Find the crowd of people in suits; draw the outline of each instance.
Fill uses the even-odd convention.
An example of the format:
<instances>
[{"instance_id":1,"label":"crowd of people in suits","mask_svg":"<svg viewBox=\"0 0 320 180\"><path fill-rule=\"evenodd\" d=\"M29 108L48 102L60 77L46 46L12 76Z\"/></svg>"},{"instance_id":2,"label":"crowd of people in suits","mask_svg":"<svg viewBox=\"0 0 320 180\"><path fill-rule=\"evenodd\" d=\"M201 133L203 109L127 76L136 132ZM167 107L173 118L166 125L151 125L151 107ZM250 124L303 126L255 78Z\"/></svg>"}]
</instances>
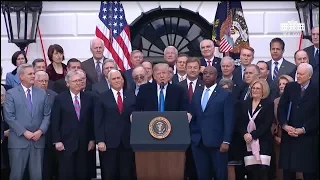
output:
<instances>
[{"instance_id":1,"label":"crowd of people in suits","mask_svg":"<svg viewBox=\"0 0 320 180\"><path fill-rule=\"evenodd\" d=\"M101 178L105 180L118 180L137 179L135 171L135 155L130 145L131 115L133 111L186 111L189 123L191 142L186 152L185 179L211 180L213 178L219 180L274 180L290 180L295 179L316 180L318 176L319 104L319 27L313 27L312 32L312 46L295 52L294 57L295 65L284 58L285 44L281 38L272 38L269 49L272 60L253 63L255 50L248 46L242 48L240 54L240 66L236 66L233 58L226 56L219 58L214 56L215 47L212 40L204 40L199 44L203 58L190 57L186 54L179 54L175 46L168 46L164 51L164 61L155 63L144 59L142 51L132 50L130 58L133 68L124 72L120 71L115 61L104 57L104 42L97 38L90 41L91 58L82 62L75 58L71 58L64 64L64 49L58 44L51 45L48 50L48 56L51 63L48 67L43 59L36 59L29 65L24 51L16 51L12 57L12 63L17 68L6 75L6 84L1 84L1 175L2 179L19 180L25 179L36 180L76 180L96 178L96 149L99 153Z\"/></svg>"}]
</instances>

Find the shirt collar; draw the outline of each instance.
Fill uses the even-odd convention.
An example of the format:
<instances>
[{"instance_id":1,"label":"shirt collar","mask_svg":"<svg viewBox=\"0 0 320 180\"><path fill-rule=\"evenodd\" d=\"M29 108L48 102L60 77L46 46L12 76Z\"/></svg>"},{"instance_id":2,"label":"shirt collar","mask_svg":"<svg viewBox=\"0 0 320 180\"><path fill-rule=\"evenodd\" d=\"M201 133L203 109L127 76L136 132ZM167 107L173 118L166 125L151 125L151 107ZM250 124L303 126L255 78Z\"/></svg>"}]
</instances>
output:
<instances>
[{"instance_id":1,"label":"shirt collar","mask_svg":"<svg viewBox=\"0 0 320 180\"><path fill-rule=\"evenodd\" d=\"M79 101L80 97L80 92L77 94L75 94L70 91L71 96L74 101L76 95L77 96Z\"/></svg>"},{"instance_id":2,"label":"shirt collar","mask_svg":"<svg viewBox=\"0 0 320 180\"><path fill-rule=\"evenodd\" d=\"M96 59L93 57L94 63L96 64L98 60L102 65L104 58L103 56L100 60Z\"/></svg>"},{"instance_id":3,"label":"shirt collar","mask_svg":"<svg viewBox=\"0 0 320 180\"><path fill-rule=\"evenodd\" d=\"M22 87L25 93L27 93L27 90L30 89L30 94L32 91L32 86L29 88L27 88L21 84Z\"/></svg>"},{"instance_id":4,"label":"shirt collar","mask_svg":"<svg viewBox=\"0 0 320 180\"><path fill-rule=\"evenodd\" d=\"M300 85L301 87L302 88L307 89L310 83L310 81L304 86Z\"/></svg>"},{"instance_id":5,"label":"shirt collar","mask_svg":"<svg viewBox=\"0 0 320 180\"><path fill-rule=\"evenodd\" d=\"M118 91L112 88L111 89L112 91L115 96L119 95L118 94L117 95ZM123 93L123 89L122 89L119 91L121 96Z\"/></svg>"},{"instance_id":6,"label":"shirt collar","mask_svg":"<svg viewBox=\"0 0 320 180\"><path fill-rule=\"evenodd\" d=\"M157 90L161 90L160 87L159 83L158 85L157 83ZM168 85L167 83L165 86L164 84L164 90L166 90Z\"/></svg>"},{"instance_id":7,"label":"shirt collar","mask_svg":"<svg viewBox=\"0 0 320 180\"><path fill-rule=\"evenodd\" d=\"M187 81L187 85L189 85L191 81L194 85L197 84L197 82L198 78L192 81L187 78L186 77Z\"/></svg>"},{"instance_id":8,"label":"shirt collar","mask_svg":"<svg viewBox=\"0 0 320 180\"><path fill-rule=\"evenodd\" d=\"M278 66L280 67L283 61L283 58L279 59L281 60L275 61L272 59L272 64L270 65L274 65L274 62L278 62Z\"/></svg>"},{"instance_id":9,"label":"shirt collar","mask_svg":"<svg viewBox=\"0 0 320 180\"><path fill-rule=\"evenodd\" d=\"M205 86L204 90L210 89L210 91L214 91L217 85L217 83L215 83L215 84L208 88Z\"/></svg>"}]
</instances>

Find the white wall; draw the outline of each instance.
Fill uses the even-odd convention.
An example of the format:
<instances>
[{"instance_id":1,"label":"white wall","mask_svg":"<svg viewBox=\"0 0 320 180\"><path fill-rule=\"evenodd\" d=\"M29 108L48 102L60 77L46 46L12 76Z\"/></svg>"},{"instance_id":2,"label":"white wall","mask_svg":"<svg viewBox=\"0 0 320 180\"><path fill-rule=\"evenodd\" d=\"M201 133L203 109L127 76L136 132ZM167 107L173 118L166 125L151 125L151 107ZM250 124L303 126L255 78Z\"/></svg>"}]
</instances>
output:
<instances>
[{"instance_id":1,"label":"white wall","mask_svg":"<svg viewBox=\"0 0 320 180\"><path fill-rule=\"evenodd\" d=\"M100 1L83 2L79 1L71 2L53 2L43 2L43 10L39 24L43 38L43 42L46 54L49 46L54 43L59 44L64 48L66 60L74 57L83 60L91 57L89 46L90 39L94 37L96 22L100 6ZM288 60L293 61L293 53L298 49L299 36L284 36L280 31L280 24L285 23L291 20L299 21L298 13L295 7L294 1L282 2L249 2L243 1L242 5L245 17L249 30L250 45L255 49L255 61L260 60L270 60L269 45L270 40L275 37L281 37L285 42L286 46L284 56ZM149 2L127 2L122 2L125 10L127 22L130 24L142 13L158 7L165 8L178 8L179 6L197 12L209 22L213 22L217 5L218 2L206 2L202 1L194 2L179 1L171 2L157 1ZM13 53L20 49L14 44L8 43L3 15L1 15L1 62L3 69L3 79L5 79L6 72L12 71L14 67L11 64L11 57ZM31 61L36 58L43 57L39 39L37 43L31 44L28 51L28 59Z\"/></svg>"}]
</instances>

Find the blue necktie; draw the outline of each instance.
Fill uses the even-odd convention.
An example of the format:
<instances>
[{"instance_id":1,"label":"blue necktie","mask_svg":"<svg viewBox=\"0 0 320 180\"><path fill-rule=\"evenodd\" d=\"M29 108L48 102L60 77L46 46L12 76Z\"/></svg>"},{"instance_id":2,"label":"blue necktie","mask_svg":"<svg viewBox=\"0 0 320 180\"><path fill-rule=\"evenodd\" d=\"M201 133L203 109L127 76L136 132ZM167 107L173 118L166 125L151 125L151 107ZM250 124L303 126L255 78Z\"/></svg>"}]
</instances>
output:
<instances>
[{"instance_id":1,"label":"blue necktie","mask_svg":"<svg viewBox=\"0 0 320 180\"><path fill-rule=\"evenodd\" d=\"M319 50L318 48L315 54L315 65L318 65L319 63Z\"/></svg>"},{"instance_id":2,"label":"blue necktie","mask_svg":"<svg viewBox=\"0 0 320 180\"><path fill-rule=\"evenodd\" d=\"M31 92L30 94L31 90L29 89L27 89L27 96L29 108L29 111L32 112L32 103Z\"/></svg>"},{"instance_id":3,"label":"blue necktie","mask_svg":"<svg viewBox=\"0 0 320 180\"><path fill-rule=\"evenodd\" d=\"M205 110L207 103L209 99L209 93L210 89L208 89L210 88L206 89L204 94L203 97L201 104L203 112Z\"/></svg>"},{"instance_id":4,"label":"blue necktie","mask_svg":"<svg viewBox=\"0 0 320 180\"><path fill-rule=\"evenodd\" d=\"M163 89L161 89L160 92L159 101L158 110L159 112L163 112L164 110L164 96Z\"/></svg>"}]
</instances>

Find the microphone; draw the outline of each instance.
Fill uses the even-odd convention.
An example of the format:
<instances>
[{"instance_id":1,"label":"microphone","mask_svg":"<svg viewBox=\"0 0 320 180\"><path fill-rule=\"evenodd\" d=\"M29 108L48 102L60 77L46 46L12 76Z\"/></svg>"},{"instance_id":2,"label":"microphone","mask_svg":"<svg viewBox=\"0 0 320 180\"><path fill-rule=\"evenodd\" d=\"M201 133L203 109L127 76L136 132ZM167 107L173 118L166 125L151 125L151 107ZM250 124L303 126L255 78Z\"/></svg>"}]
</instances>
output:
<instances>
[{"instance_id":1,"label":"microphone","mask_svg":"<svg viewBox=\"0 0 320 180\"><path fill-rule=\"evenodd\" d=\"M165 84L163 83L165 82L161 82L160 84L160 88L163 89L164 89Z\"/></svg>"}]
</instances>

